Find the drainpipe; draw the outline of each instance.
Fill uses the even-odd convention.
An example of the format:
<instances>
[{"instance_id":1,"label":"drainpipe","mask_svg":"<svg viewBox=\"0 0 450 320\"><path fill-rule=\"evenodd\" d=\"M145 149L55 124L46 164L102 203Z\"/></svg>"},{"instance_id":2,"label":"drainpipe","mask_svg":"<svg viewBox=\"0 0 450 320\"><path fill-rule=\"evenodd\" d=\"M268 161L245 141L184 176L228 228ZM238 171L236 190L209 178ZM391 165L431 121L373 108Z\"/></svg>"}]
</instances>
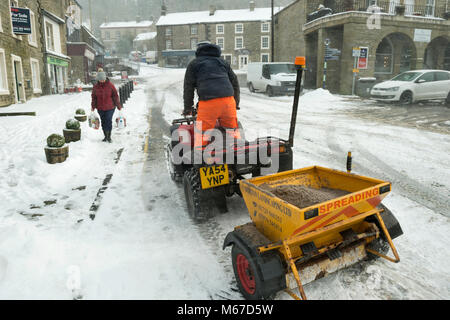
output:
<instances>
[{"instance_id":1,"label":"drainpipe","mask_svg":"<svg viewBox=\"0 0 450 320\"><path fill-rule=\"evenodd\" d=\"M275 45L274 40L274 0L271 0L271 61L274 62L274 49Z\"/></svg>"},{"instance_id":2,"label":"drainpipe","mask_svg":"<svg viewBox=\"0 0 450 320\"><path fill-rule=\"evenodd\" d=\"M43 12L42 6L41 4L41 0L37 0L39 17L38 22L39 20L41 31L41 44L43 56L44 75L45 77L43 92L45 96L50 94L49 77L47 65L46 45L45 40L45 30Z\"/></svg>"}]
</instances>

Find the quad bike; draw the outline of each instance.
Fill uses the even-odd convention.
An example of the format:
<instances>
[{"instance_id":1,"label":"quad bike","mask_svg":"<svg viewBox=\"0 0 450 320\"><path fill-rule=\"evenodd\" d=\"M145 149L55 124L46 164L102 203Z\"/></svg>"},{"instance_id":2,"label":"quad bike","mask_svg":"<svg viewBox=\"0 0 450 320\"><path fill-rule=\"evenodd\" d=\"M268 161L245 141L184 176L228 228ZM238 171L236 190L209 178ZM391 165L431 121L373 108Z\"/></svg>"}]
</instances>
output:
<instances>
[{"instance_id":1,"label":"quad bike","mask_svg":"<svg viewBox=\"0 0 450 320\"><path fill-rule=\"evenodd\" d=\"M195 220L201 221L207 219L215 208L223 213L227 211L226 198L237 194L242 196L239 186L240 181L245 180L247 176L256 177L261 175L263 171L277 170L274 173L292 170L293 166L293 154L292 150L296 119L301 86L301 81L303 68L299 66L297 77L289 139L287 140L272 136L262 137L252 141L246 141L243 126L239 123L239 138L227 143L227 139L218 139L223 141L213 141L206 148L214 151L208 152L204 151L200 153L194 149L194 126L196 118L196 112L191 116L173 120L170 130L172 139L166 148L169 172L172 180L183 184L189 214ZM224 138L228 135L226 130L217 126L218 130L222 132Z\"/></svg>"}]
</instances>

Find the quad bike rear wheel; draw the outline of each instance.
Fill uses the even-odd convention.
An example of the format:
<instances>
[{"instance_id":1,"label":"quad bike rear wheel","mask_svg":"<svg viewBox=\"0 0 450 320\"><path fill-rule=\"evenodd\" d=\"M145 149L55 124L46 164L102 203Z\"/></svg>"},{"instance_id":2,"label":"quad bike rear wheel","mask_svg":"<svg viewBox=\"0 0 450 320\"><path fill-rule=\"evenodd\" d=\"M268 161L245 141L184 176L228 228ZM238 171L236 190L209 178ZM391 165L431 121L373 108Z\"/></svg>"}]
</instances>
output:
<instances>
[{"instance_id":1,"label":"quad bike rear wheel","mask_svg":"<svg viewBox=\"0 0 450 320\"><path fill-rule=\"evenodd\" d=\"M191 218L198 222L201 222L207 220L217 207L220 213L224 213L228 211L226 203L226 197L225 188L219 187L208 189L202 189L199 171L197 168L191 168L184 173L183 180L183 184L185 196L189 214Z\"/></svg>"}]
</instances>

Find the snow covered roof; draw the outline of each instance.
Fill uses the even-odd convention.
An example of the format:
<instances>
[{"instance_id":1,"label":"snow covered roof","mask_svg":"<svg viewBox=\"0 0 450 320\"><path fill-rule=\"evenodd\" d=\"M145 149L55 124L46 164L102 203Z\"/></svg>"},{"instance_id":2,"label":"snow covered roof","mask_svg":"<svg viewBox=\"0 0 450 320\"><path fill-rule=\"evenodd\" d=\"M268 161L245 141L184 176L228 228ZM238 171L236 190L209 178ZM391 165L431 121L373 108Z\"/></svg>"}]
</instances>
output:
<instances>
[{"instance_id":1,"label":"snow covered roof","mask_svg":"<svg viewBox=\"0 0 450 320\"><path fill-rule=\"evenodd\" d=\"M101 24L100 27L101 28L105 29L110 28L142 28L151 27L153 23L153 21L145 20L146 21L135 22L137 21L117 22L110 22Z\"/></svg>"},{"instance_id":2,"label":"snow covered roof","mask_svg":"<svg viewBox=\"0 0 450 320\"><path fill-rule=\"evenodd\" d=\"M214 14L210 16L210 11L179 12L175 13L171 13L160 17L160 18L156 25L158 26L190 24L207 23L229 22L262 21L266 21L271 20L271 8L256 8L252 11L249 9L227 10L216 10ZM274 8L274 13L276 13L282 9L281 7L279 8Z\"/></svg>"},{"instance_id":3,"label":"snow covered roof","mask_svg":"<svg viewBox=\"0 0 450 320\"><path fill-rule=\"evenodd\" d=\"M134 40L135 41L142 41L154 39L157 35L157 32L149 32L147 33L142 33L138 34Z\"/></svg>"}]
</instances>

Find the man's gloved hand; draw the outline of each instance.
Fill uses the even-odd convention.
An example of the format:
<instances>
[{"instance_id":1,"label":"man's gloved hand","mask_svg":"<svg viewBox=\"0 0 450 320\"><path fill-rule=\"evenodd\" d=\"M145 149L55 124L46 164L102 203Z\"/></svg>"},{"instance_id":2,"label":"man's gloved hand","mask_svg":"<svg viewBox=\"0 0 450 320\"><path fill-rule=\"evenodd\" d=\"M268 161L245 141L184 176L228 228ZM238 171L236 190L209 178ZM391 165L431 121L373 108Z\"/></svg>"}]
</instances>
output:
<instances>
[{"instance_id":1,"label":"man's gloved hand","mask_svg":"<svg viewBox=\"0 0 450 320\"><path fill-rule=\"evenodd\" d=\"M240 109L239 105L236 105L236 110L240 110Z\"/></svg>"}]
</instances>

